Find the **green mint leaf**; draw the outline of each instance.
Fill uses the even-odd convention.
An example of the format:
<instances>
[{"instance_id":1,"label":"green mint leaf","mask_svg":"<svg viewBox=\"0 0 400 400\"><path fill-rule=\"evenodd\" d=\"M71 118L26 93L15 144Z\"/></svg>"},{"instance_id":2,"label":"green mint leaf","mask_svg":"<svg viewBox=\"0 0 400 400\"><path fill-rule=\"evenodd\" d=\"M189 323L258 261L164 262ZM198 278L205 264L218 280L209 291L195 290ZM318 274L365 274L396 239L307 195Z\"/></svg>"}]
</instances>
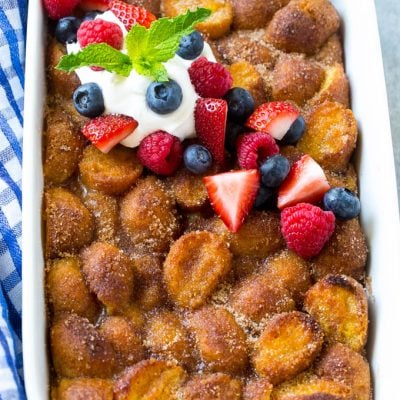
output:
<instances>
[{"instance_id":1,"label":"green mint leaf","mask_svg":"<svg viewBox=\"0 0 400 400\"><path fill-rule=\"evenodd\" d=\"M134 25L126 37L125 42L129 57L131 58L133 66L138 73L152 77L153 79L162 81L167 80L165 68L160 63L165 62L174 57L179 45L181 37L192 33L196 24L205 20L211 14L210 10L203 8L199 8L194 11L188 11L187 13L174 18L161 18L153 22L148 30L140 25Z\"/></svg>"},{"instance_id":2,"label":"green mint leaf","mask_svg":"<svg viewBox=\"0 0 400 400\"><path fill-rule=\"evenodd\" d=\"M88 66L96 66L101 67L110 72L114 72L125 77L129 76L132 69L132 62L129 56L124 54L118 50L104 43L100 44L93 44L89 45L76 54L71 54L63 56L56 68L65 71L70 72L81 67Z\"/></svg>"}]
</instances>

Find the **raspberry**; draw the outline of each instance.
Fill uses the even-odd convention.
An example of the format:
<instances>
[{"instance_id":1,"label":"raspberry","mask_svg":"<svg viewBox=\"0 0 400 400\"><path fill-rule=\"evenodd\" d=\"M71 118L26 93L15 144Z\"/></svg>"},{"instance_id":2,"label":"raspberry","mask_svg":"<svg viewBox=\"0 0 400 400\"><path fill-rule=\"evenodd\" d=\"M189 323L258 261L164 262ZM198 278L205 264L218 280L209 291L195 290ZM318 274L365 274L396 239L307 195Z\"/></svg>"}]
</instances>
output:
<instances>
[{"instance_id":1,"label":"raspberry","mask_svg":"<svg viewBox=\"0 0 400 400\"><path fill-rule=\"evenodd\" d=\"M43 0L44 7L46 11L49 18L56 20L71 15L74 9L78 4L81 0Z\"/></svg>"},{"instance_id":2,"label":"raspberry","mask_svg":"<svg viewBox=\"0 0 400 400\"><path fill-rule=\"evenodd\" d=\"M233 79L229 71L221 64L208 61L205 57L201 57L192 63L188 71L191 81L194 86L197 93L202 97L207 98L222 98L232 86L233 82Z\"/></svg>"},{"instance_id":3,"label":"raspberry","mask_svg":"<svg viewBox=\"0 0 400 400\"><path fill-rule=\"evenodd\" d=\"M126 3L119 0L110 0L110 9L114 14L124 25L128 32L132 27L136 23L149 28L151 24L156 18L153 14L144 8Z\"/></svg>"},{"instance_id":4,"label":"raspberry","mask_svg":"<svg viewBox=\"0 0 400 400\"><path fill-rule=\"evenodd\" d=\"M303 258L308 258L317 256L330 238L335 228L335 217L332 211L324 211L319 207L306 203L300 203L292 207L285 208L281 214L281 230L287 244L287 247L295 252Z\"/></svg>"},{"instance_id":5,"label":"raspberry","mask_svg":"<svg viewBox=\"0 0 400 400\"><path fill-rule=\"evenodd\" d=\"M123 34L121 28L117 24L107 21L100 19L96 19L83 22L78 30L77 35L78 41L81 47L83 48L90 44L99 43L105 43L117 49L121 49L123 44Z\"/></svg>"},{"instance_id":6,"label":"raspberry","mask_svg":"<svg viewBox=\"0 0 400 400\"><path fill-rule=\"evenodd\" d=\"M161 175L172 175L181 164L183 155L183 148L181 143L178 138L164 131L157 131L144 138L141 142L137 153L141 163L155 173Z\"/></svg>"},{"instance_id":7,"label":"raspberry","mask_svg":"<svg viewBox=\"0 0 400 400\"><path fill-rule=\"evenodd\" d=\"M279 148L273 137L266 133L262 132L248 133L240 137L237 142L237 152L239 165L243 169L257 169L262 162L268 157L273 155L279 153Z\"/></svg>"}]
</instances>

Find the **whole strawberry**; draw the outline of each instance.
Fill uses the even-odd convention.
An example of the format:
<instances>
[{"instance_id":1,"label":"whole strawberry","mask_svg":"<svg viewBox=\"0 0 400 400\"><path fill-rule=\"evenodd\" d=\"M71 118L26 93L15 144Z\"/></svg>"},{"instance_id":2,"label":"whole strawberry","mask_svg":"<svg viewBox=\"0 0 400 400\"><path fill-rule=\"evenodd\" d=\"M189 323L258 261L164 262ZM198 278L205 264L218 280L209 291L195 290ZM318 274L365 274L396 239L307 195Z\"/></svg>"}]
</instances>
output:
<instances>
[{"instance_id":1,"label":"whole strawberry","mask_svg":"<svg viewBox=\"0 0 400 400\"><path fill-rule=\"evenodd\" d=\"M222 65L218 63L208 61L205 57L201 57L192 63L188 71L192 83L197 93L202 97L207 98L222 98L228 91L232 87L233 79L229 71Z\"/></svg>"},{"instance_id":2,"label":"whole strawberry","mask_svg":"<svg viewBox=\"0 0 400 400\"><path fill-rule=\"evenodd\" d=\"M43 4L49 18L56 20L71 15L76 6L79 4L80 0L43 0Z\"/></svg>"},{"instance_id":3,"label":"whole strawberry","mask_svg":"<svg viewBox=\"0 0 400 400\"><path fill-rule=\"evenodd\" d=\"M300 203L292 207L285 208L281 214L281 230L287 244L287 247L295 252L303 258L309 258L317 256L330 238L335 228L335 217L332 211L324 211L320 208L311 204L305 203Z\"/></svg>"}]
</instances>

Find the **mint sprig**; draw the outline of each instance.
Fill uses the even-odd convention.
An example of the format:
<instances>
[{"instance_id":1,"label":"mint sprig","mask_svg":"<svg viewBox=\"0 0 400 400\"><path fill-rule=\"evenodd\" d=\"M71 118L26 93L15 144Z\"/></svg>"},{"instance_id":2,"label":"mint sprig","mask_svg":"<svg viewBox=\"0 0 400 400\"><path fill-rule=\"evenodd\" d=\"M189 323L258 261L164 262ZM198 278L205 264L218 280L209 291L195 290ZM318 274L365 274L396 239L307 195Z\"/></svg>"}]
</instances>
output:
<instances>
[{"instance_id":1,"label":"mint sprig","mask_svg":"<svg viewBox=\"0 0 400 400\"><path fill-rule=\"evenodd\" d=\"M149 29L137 24L132 27L125 39L125 44L127 51L127 55L106 44L91 44L78 53L63 56L56 68L65 71L70 72L84 66L96 66L101 67L108 71L127 77L134 68L138 74L147 76L156 81L168 81L167 71L163 63L174 57L182 37L192 33L196 24L205 20L212 13L209 9L199 8L194 11L189 11L185 14L172 18L161 18L153 22Z\"/></svg>"}]
</instances>

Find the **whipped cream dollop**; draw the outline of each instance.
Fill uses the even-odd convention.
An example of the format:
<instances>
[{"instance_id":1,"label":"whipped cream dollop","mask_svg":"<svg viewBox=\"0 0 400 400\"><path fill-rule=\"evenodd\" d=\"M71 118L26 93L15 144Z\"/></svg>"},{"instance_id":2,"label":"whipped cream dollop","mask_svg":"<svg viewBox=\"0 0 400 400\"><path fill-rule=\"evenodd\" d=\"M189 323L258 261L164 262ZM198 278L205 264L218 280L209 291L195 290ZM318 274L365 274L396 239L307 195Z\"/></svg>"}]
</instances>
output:
<instances>
[{"instance_id":1,"label":"whipped cream dollop","mask_svg":"<svg viewBox=\"0 0 400 400\"><path fill-rule=\"evenodd\" d=\"M146 91L152 80L132 70L128 78L106 71L94 71L88 67L82 67L75 71L82 84L93 82L99 85L102 90L105 108L105 114L122 114L132 117L139 123L135 131L121 142L126 147L137 147L143 138L158 130L163 130L177 137L181 140L195 136L194 110L196 102L199 97L190 81L188 70L193 60L186 60L176 55L164 64L170 78L178 83L182 90L183 97L181 105L172 113L161 115L154 112L148 107L146 100ZM127 32L123 24L110 10L96 17L119 25L125 38ZM205 41L202 55L214 63L216 60L210 47ZM67 44L67 54L76 53L81 50L79 42ZM122 52L126 53L126 49L122 48Z\"/></svg>"}]
</instances>

